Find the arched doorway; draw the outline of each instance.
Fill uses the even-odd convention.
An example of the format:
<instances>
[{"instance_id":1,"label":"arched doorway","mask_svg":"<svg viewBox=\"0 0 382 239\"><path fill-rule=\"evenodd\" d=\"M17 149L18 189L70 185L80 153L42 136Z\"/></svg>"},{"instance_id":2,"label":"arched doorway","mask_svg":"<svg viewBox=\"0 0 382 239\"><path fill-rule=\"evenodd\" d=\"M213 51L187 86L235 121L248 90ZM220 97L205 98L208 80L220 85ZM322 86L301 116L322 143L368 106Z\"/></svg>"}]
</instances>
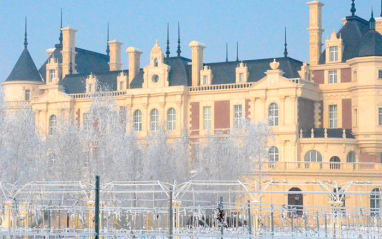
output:
<instances>
[{"instance_id":1,"label":"arched doorway","mask_svg":"<svg viewBox=\"0 0 382 239\"><path fill-rule=\"evenodd\" d=\"M335 156L333 156L330 160L330 169L340 169L341 166L340 163L341 162L339 157Z\"/></svg>"},{"instance_id":2,"label":"arched doorway","mask_svg":"<svg viewBox=\"0 0 382 239\"><path fill-rule=\"evenodd\" d=\"M289 210L288 216L291 217L293 216L291 215L298 216L302 216L303 214L303 197L302 190L296 187L289 189L288 198L288 212Z\"/></svg>"}]
</instances>

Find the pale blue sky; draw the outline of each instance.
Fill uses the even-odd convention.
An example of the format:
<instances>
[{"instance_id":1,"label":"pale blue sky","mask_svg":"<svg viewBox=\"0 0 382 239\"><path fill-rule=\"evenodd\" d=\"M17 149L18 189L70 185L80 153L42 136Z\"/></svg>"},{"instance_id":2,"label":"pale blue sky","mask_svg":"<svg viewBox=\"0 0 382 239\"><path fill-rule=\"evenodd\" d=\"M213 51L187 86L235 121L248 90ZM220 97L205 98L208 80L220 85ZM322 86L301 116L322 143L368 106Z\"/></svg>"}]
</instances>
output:
<instances>
[{"instance_id":1,"label":"pale blue sky","mask_svg":"<svg viewBox=\"0 0 382 239\"><path fill-rule=\"evenodd\" d=\"M23 49L24 17L28 17L28 48L38 69L47 58L46 49L51 48L58 42L60 17L60 8L63 8L64 17L63 22L64 27L68 25L78 30L76 38L76 46L82 48L104 53L106 46L106 25L110 21L110 38L124 42L122 58L124 69L128 68L126 48L132 46L142 49L144 53L142 57L142 67L148 63L150 52L157 38L161 47L165 52L166 30L166 23L170 23L171 54L176 55L177 21L181 23L182 56L190 58L190 50L187 44L193 40L201 41L207 45L204 56L205 62L225 61L225 43L229 43L229 59L233 61L236 57L235 44L240 41L240 60L278 57L282 56L284 27L288 27L288 44L289 56L304 61L308 61L308 11L307 0L119 0L108 1L94 0L83 0L79 1L65 0L0 0L0 82L7 78ZM322 0L325 4L323 12L324 38L341 27L341 19L350 14L350 0ZM369 19L371 6L374 5L375 15L380 16L380 0L356 0L357 16Z\"/></svg>"}]
</instances>

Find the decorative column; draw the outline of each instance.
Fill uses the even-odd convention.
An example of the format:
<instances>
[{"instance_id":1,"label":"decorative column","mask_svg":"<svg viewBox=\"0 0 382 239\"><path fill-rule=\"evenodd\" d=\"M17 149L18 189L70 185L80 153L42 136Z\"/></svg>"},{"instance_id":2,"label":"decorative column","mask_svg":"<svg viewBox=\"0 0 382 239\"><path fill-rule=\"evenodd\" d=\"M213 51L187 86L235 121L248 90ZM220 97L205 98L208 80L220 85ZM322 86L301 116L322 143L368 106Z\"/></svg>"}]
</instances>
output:
<instances>
[{"instance_id":1,"label":"decorative column","mask_svg":"<svg viewBox=\"0 0 382 239\"><path fill-rule=\"evenodd\" d=\"M6 201L5 203L3 215L4 215L3 221L2 225L3 229L10 229L11 225L11 218L13 202L11 201Z\"/></svg>"}]
</instances>

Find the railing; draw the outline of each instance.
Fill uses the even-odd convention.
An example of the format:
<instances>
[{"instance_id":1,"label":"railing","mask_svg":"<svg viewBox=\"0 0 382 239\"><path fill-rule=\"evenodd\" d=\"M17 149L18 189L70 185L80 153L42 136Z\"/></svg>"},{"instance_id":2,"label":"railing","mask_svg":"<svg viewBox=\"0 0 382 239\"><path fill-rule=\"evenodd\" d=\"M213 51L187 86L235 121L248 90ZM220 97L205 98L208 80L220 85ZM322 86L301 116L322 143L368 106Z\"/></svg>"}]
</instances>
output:
<instances>
[{"instance_id":1,"label":"railing","mask_svg":"<svg viewBox=\"0 0 382 239\"><path fill-rule=\"evenodd\" d=\"M70 94L68 95L71 97L75 99L82 99L98 97L111 97L122 96L127 95L127 91L111 91L109 92L104 92L88 93Z\"/></svg>"},{"instance_id":2,"label":"railing","mask_svg":"<svg viewBox=\"0 0 382 239\"><path fill-rule=\"evenodd\" d=\"M253 82L251 83L241 83L227 84L209 85L199 86L195 86L189 87L189 91L191 92L200 91L207 91L222 90L241 89L249 88L253 86L255 83Z\"/></svg>"},{"instance_id":3,"label":"railing","mask_svg":"<svg viewBox=\"0 0 382 239\"><path fill-rule=\"evenodd\" d=\"M4 104L5 107L12 108L17 108L21 107L30 106L30 101L5 101Z\"/></svg>"},{"instance_id":4,"label":"railing","mask_svg":"<svg viewBox=\"0 0 382 239\"><path fill-rule=\"evenodd\" d=\"M269 162L264 165L264 171L268 170L271 172L276 171L274 172L281 171L316 171L337 172L335 173L342 172L353 172L357 173L360 172L364 172L370 174L370 172L377 173L375 172L382 173L382 164L372 163L345 163L323 162Z\"/></svg>"},{"instance_id":5,"label":"railing","mask_svg":"<svg viewBox=\"0 0 382 239\"><path fill-rule=\"evenodd\" d=\"M352 135L352 130L344 129L334 129L315 128L311 129L301 129L300 132L300 137L301 139L306 138L336 138L353 139L355 138L353 134Z\"/></svg>"},{"instance_id":6,"label":"railing","mask_svg":"<svg viewBox=\"0 0 382 239\"><path fill-rule=\"evenodd\" d=\"M304 80L300 78L289 78L291 79L287 79L291 82L292 82L296 84L300 84L313 86L317 86L318 85L310 81Z\"/></svg>"}]
</instances>

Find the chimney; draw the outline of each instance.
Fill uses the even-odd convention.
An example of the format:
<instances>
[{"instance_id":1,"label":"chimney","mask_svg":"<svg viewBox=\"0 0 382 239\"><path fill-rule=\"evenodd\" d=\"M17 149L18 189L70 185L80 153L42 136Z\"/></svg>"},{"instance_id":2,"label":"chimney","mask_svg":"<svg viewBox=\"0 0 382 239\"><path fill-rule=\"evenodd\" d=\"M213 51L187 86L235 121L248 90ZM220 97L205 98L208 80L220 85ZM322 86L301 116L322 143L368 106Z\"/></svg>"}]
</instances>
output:
<instances>
[{"instance_id":1,"label":"chimney","mask_svg":"<svg viewBox=\"0 0 382 239\"><path fill-rule=\"evenodd\" d=\"M113 39L113 41L109 41L108 43L110 47L110 56L109 65L110 71L116 71L121 70L122 63L121 62L121 46L124 44Z\"/></svg>"},{"instance_id":2,"label":"chimney","mask_svg":"<svg viewBox=\"0 0 382 239\"><path fill-rule=\"evenodd\" d=\"M138 73L139 73L140 69L140 57L142 53L142 51L136 48L130 47L125 51L128 53L129 57L129 85Z\"/></svg>"},{"instance_id":3,"label":"chimney","mask_svg":"<svg viewBox=\"0 0 382 239\"><path fill-rule=\"evenodd\" d=\"M189 45L192 51L192 86L199 86L200 84L200 72L203 68L203 50L207 47L202 43L200 43L196 41L192 41Z\"/></svg>"},{"instance_id":4,"label":"chimney","mask_svg":"<svg viewBox=\"0 0 382 239\"><path fill-rule=\"evenodd\" d=\"M318 65L321 52L322 52L322 34L324 31L322 28L322 8L324 4L316 0L306 3L309 5L310 11L310 24L308 30L308 31L310 35L310 43L309 41L310 49L310 66L314 66Z\"/></svg>"},{"instance_id":5,"label":"chimney","mask_svg":"<svg viewBox=\"0 0 382 239\"><path fill-rule=\"evenodd\" d=\"M66 75L70 74L75 73L75 65L76 67L75 60L75 54L76 56L75 47L75 33L78 31L69 27L63 28L61 30L63 34L63 40L62 51L61 51L63 59L62 60L62 69L63 79Z\"/></svg>"}]
</instances>

